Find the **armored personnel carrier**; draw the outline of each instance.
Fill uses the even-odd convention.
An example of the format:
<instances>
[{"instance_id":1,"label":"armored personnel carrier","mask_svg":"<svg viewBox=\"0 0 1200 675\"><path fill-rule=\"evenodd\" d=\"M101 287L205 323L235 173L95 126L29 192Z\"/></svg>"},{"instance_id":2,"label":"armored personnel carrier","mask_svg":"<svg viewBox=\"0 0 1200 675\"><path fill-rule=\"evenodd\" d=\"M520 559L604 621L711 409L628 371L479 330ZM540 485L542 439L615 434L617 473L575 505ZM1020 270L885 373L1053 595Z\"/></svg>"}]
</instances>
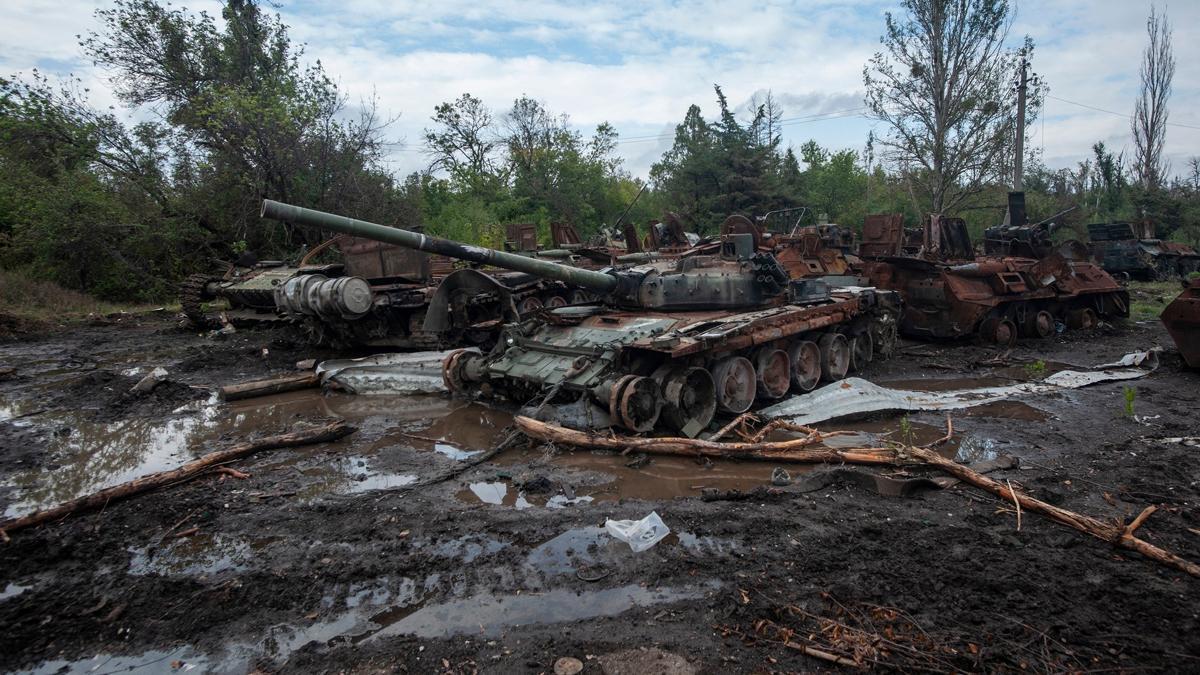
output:
<instances>
[{"instance_id":1,"label":"armored personnel carrier","mask_svg":"<svg viewBox=\"0 0 1200 675\"><path fill-rule=\"evenodd\" d=\"M864 272L873 285L901 292L906 306L899 328L903 333L921 338L954 338L975 335L988 342L1010 345L1020 336L1046 338L1054 333L1059 323L1071 328L1091 328L1102 318L1128 317L1129 294L1110 276L1087 258L1086 250L1076 243L1053 248L1048 223L1029 224L1024 218L1023 200L1013 195L1015 225L996 226L985 231L984 254L977 256L963 220L934 215L925 220L916 254L908 253L910 238L895 221L881 220L866 223L860 248Z\"/></svg>"},{"instance_id":2,"label":"armored personnel carrier","mask_svg":"<svg viewBox=\"0 0 1200 675\"><path fill-rule=\"evenodd\" d=\"M756 251L748 233L728 235L721 252L596 272L419 234L265 200L262 216L384 241L442 255L555 279L596 294L600 301L547 309L528 318L509 317L494 348L486 353L470 349L452 351L443 362L443 375L450 391L504 397L521 404L539 399L575 411L572 424L590 428L617 426L640 433L660 425L693 437L708 426L718 411L735 415L749 409L757 400L777 400L792 391L811 391L821 380L832 381L894 350L899 294L864 287L832 288L820 279L792 280L771 253ZM425 330L436 333L454 310L453 298L439 290L426 317ZM490 280L469 269L455 286L485 288Z\"/></svg>"},{"instance_id":3,"label":"armored personnel carrier","mask_svg":"<svg viewBox=\"0 0 1200 675\"><path fill-rule=\"evenodd\" d=\"M1152 223L1113 222L1088 224L1090 249L1093 256L1107 272L1145 280L1166 280L1174 278L1186 277L1192 272L1200 271L1200 254L1185 244L1157 239Z\"/></svg>"}]
</instances>

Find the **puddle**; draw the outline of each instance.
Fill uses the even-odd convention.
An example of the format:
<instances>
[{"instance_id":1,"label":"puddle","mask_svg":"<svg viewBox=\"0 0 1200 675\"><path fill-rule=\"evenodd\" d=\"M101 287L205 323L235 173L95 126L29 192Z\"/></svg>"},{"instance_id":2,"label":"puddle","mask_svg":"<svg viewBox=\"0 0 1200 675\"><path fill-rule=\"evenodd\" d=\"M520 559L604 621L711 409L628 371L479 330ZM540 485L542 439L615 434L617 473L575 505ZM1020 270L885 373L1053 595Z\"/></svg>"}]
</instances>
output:
<instances>
[{"instance_id":1,"label":"puddle","mask_svg":"<svg viewBox=\"0 0 1200 675\"><path fill-rule=\"evenodd\" d=\"M0 601L16 597L20 595L32 587L14 583L8 583L0 594Z\"/></svg>"},{"instance_id":2,"label":"puddle","mask_svg":"<svg viewBox=\"0 0 1200 675\"><path fill-rule=\"evenodd\" d=\"M248 568L253 558L260 556L267 547L279 539L267 537L247 541L218 534L214 535L201 532L190 537L171 539L158 546L150 545L128 549L131 555L129 574L134 575L156 574L166 576L208 576L227 571L242 571Z\"/></svg>"},{"instance_id":3,"label":"puddle","mask_svg":"<svg viewBox=\"0 0 1200 675\"><path fill-rule=\"evenodd\" d=\"M957 461L970 464L976 462L995 460L1000 454L999 449L1001 444L994 439L986 438L981 438L974 436L968 435L962 438L954 458Z\"/></svg>"},{"instance_id":4,"label":"puddle","mask_svg":"<svg viewBox=\"0 0 1200 675\"><path fill-rule=\"evenodd\" d=\"M30 675L56 675L60 673L165 673L188 672L208 672L209 664L207 659L192 652L189 647L184 646L171 651L148 651L138 655L118 656L102 654L76 661L56 660L44 662L34 669L12 672ZM181 667L177 668L172 666L175 661L181 662Z\"/></svg>"},{"instance_id":5,"label":"puddle","mask_svg":"<svg viewBox=\"0 0 1200 675\"><path fill-rule=\"evenodd\" d=\"M437 604L423 606L378 630L368 641L384 636L409 635L425 638L440 638L463 634L498 636L506 629L523 625L560 623L616 615L635 608L702 598L708 590L718 587L717 583L691 588L667 588L649 589L634 584L609 589L579 592L566 589L556 589L545 593L501 596L482 594Z\"/></svg>"},{"instance_id":6,"label":"puddle","mask_svg":"<svg viewBox=\"0 0 1200 675\"><path fill-rule=\"evenodd\" d=\"M507 480L473 482L457 494L458 500L471 504L483 504L523 509L538 506L553 508L596 501L603 502L624 499L656 500L700 496L705 489L750 491L761 486L770 486L773 469L784 465L793 476L814 470L820 466L788 463L717 460L702 464L691 458L651 455L648 463L638 468L627 466L635 458L611 452L562 449L550 459L555 468L566 468L600 475L602 482L594 483L596 476L583 477L570 485L577 496L556 495L548 498L523 492ZM891 417L877 420L862 420L850 423L819 425L826 430L852 430L856 433L829 438L824 445L837 448L874 447L886 440L902 440L900 417ZM494 460L500 467L542 462L544 455L541 448L507 450ZM917 422L908 422L907 441L916 444L928 444L945 436L944 428ZM957 450L958 436L936 449L945 456L952 458ZM791 432L775 432L770 440L783 440L797 436Z\"/></svg>"},{"instance_id":7,"label":"puddle","mask_svg":"<svg viewBox=\"0 0 1200 675\"><path fill-rule=\"evenodd\" d=\"M298 420L319 417L342 417L354 423L371 417L381 417L394 422L411 422L433 416L453 424L464 404L433 396L323 396L319 392L305 391L233 403L197 402L181 407L176 418L148 420L134 418L110 422L95 422L82 410L41 415L12 423L27 426L35 423L48 429L45 466L11 476L7 484L15 489L14 500L5 507L5 517L15 517L73 499L154 472L175 468L191 459L256 433L278 433ZM312 490L312 494L333 490L352 493L402 486L416 481L416 475L365 469L345 463L324 469L330 480ZM321 444L292 451L309 457L323 452L327 446ZM21 407L6 403L0 414L21 415Z\"/></svg>"},{"instance_id":8,"label":"puddle","mask_svg":"<svg viewBox=\"0 0 1200 675\"><path fill-rule=\"evenodd\" d=\"M460 450L451 444L438 442L434 444L434 451L446 456L457 461L462 461L479 454L483 450L469 451Z\"/></svg>"}]
</instances>

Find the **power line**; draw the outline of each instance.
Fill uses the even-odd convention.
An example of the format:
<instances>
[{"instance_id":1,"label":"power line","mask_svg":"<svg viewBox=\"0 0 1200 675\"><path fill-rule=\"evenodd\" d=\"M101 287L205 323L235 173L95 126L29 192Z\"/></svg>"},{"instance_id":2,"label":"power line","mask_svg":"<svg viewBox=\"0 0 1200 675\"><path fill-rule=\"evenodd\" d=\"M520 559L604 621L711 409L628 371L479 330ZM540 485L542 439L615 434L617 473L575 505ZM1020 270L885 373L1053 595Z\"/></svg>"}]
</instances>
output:
<instances>
[{"instance_id":1,"label":"power line","mask_svg":"<svg viewBox=\"0 0 1200 675\"><path fill-rule=\"evenodd\" d=\"M1126 119L1132 119L1132 115L1130 115L1082 103L1061 98L1053 95L1046 94L1046 97L1052 99L1080 107L1096 111L1110 114L1122 117ZM1190 129L1200 130L1200 126L1171 122L1167 122L1166 125Z\"/></svg>"}]
</instances>

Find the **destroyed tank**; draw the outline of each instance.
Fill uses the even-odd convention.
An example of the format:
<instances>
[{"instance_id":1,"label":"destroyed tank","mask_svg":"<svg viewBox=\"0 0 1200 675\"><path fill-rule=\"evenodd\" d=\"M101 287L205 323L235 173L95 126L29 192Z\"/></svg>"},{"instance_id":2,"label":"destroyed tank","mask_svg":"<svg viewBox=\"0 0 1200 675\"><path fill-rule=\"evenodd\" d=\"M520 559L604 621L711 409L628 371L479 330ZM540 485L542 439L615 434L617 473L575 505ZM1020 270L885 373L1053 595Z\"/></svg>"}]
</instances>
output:
<instances>
[{"instance_id":1,"label":"destroyed tank","mask_svg":"<svg viewBox=\"0 0 1200 675\"><path fill-rule=\"evenodd\" d=\"M1163 310L1160 319L1176 344L1182 357L1188 366L1200 369L1200 278L1192 278L1185 283L1183 292Z\"/></svg>"},{"instance_id":2,"label":"destroyed tank","mask_svg":"<svg viewBox=\"0 0 1200 675\"><path fill-rule=\"evenodd\" d=\"M183 312L193 325L205 328L266 322L288 323L300 326L312 344L340 347L385 347L401 349L429 349L448 342L458 345L489 345L495 338L496 321L501 315L497 297L484 294L472 298L469 322L455 323L453 334L432 335L423 330L425 313L440 281L455 270L453 260L394 245L345 235L333 238L312 249L297 266L276 262L257 262L245 255L219 275L192 275L181 286L180 299ZM563 306L571 300L571 290L566 285L525 274L499 270L494 273L503 282L520 313L530 313L544 306ZM341 262L321 265L310 263L321 251L334 247L340 251ZM207 307L220 299L229 309L214 311Z\"/></svg>"},{"instance_id":3,"label":"destroyed tank","mask_svg":"<svg viewBox=\"0 0 1200 675\"><path fill-rule=\"evenodd\" d=\"M561 410L563 423L591 428L614 426L641 433L660 426L694 437L709 425L718 411L738 415L754 404L813 389L820 381L833 381L893 351L900 301L897 293L859 287L833 289L821 279L792 280L772 254L754 250L752 236L730 234L720 254L688 257L636 266L591 271L409 232L267 200L262 209L265 217L367 237L478 263L526 272L577 286L598 295L601 301L551 309L505 324L495 347L487 353L468 349L452 351L443 362L443 377L451 392L502 396L521 404L538 399ZM453 310L452 293L443 292L455 275L464 275L453 286L485 288L489 279L465 269L448 278L432 302L425 329L437 333Z\"/></svg>"},{"instance_id":4,"label":"destroyed tank","mask_svg":"<svg viewBox=\"0 0 1200 675\"><path fill-rule=\"evenodd\" d=\"M956 338L975 335L985 341L1011 346L1020 336L1045 338L1054 334L1059 323L1069 328L1091 328L1103 319L1128 317L1129 295L1112 277L1090 260L1082 246L1071 242L1055 249L1050 239L1051 228L1047 223L1029 224L1024 219L1023 201L1014 194L1010 210L1017 225L996 226L985 231L985 254L977 256L963 220L934 215L925 220L921 243L916 254L905 253L909 238L897 219L870 218L865 222L860 254L863 259L863 270L872 285L901 292L906 306L900 325L902 333L921 338Z\"/></svg>"},{"instance_id":5,"label":"destroyed tank","mask_svg":"<svg viewBox=\"0 0 1200 675\"><path fill-rule=\"evenodd\" d=\"M1149 280L1167 280L1175 278L1185 278L1192 272L1200 271L1200 254L1185 244L1157 239L1152 222L1089 223L1090 250L1093 256L1107 272L1128 277Z\"/></svg>"}]
</instances>

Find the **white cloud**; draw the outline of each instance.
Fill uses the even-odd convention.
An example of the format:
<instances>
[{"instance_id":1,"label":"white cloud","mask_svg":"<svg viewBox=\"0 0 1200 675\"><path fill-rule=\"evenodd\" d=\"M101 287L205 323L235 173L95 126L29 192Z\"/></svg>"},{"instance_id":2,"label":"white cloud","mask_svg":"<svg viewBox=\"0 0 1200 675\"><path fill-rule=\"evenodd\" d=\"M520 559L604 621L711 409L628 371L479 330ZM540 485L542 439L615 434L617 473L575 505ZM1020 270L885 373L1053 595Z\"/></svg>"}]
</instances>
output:
<instances>
[{"instance_id":1,"label":"white cloud","mask_svg":"<svg viewBox=\"0 0 1200 675\"><path fill-rule=\"evenodd\" d=\"M862 66L879 47L884 11L895 8L890 0L808 1L646 0L642 3L448 0L438 2L351 0L330 4L309 0L284 1L280 10L295 39L307 43L307 58L319 59L354 102L377 91L383 111L402 115L391 131L409 146L391 157L393 170L405 172L425 165L418 143L435 105L469 91L501 112L523 93L542 100L586 131L601 121L609 121L625 136L667 136L619 146L629 169L642 176L668 145L673 128L693 102L711 116L716 109L712 84L721 83L732 105L743 106L757 92L772 90L790 118L860 107ZM1126 114L1133 106L1147 4L1100 0L1060 0L1054 3L1021 3L1012 38L1028 33L1038 42L1034 67L1049 82L1052 95ZM0 7L0 72L26 71L36 65L68 66L93 88L97 104L113 102L100 74L82 57L74 36L95 27L92 11L108 4L92 0L72 0L51 4L36 0L6 0ZM1119 149L1129 145L1128 119L1049 100L1045 124L1036 124L1030 139L1052 167L1069 166L1088 155L1096 139ZM1200 125L1195 87L1200 54L1200 3L1168 6L1175 29L1176 74L1171 121ZM871 122L851 118L798 123L785 128L785 141L798 144L811 137L830 147L862 147ZM1170 128L1167 151L1179 169L1187 156L1200 154L1200 130ZM205 0L204 7L219 16L214 0Z\"/></svg>"}]
</instances>

